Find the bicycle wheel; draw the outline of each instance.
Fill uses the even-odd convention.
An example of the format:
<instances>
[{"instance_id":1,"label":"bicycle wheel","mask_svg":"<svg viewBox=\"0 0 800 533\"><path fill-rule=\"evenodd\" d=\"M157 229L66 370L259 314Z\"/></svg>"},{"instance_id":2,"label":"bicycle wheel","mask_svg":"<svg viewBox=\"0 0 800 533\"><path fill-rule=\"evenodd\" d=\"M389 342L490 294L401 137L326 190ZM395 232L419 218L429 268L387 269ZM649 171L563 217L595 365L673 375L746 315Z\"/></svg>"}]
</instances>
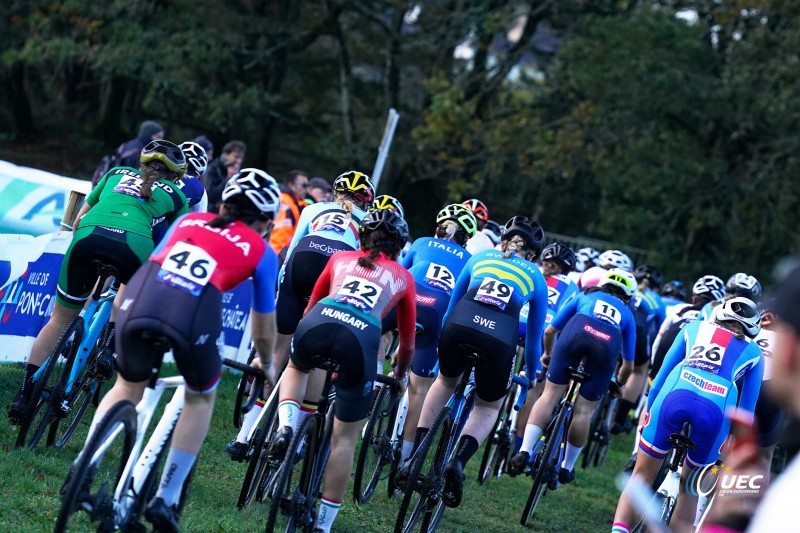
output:
<instances>
[{"instance_id":1,"label":"bicycle wheel","mask_svg":"<svg viewBox=\"0 0 800 533\"><path fill-rule=\"evenodd\" d=\"M25 445L32 450L36 447L53 419L55 409L60 408L64 395L64 385L72 366L79 345L83 335L84 325L82 317L77 316L71 320L59 339L51 355L47 360L34 385L29 406L23 418L15 444L18 448ZM31 429L34 429L27 444L26 439Z\"/></svg>"},{"instance_id":2,"label":"bicycle wheel","mask_svg":"<svg viewBox=\"0 0 800 533\"><path fill-rule=\"evenodd\" d=\"M659 521L666 524L668 522L664 522L664 514L668 508L668 499L675 499L658 492L656 492L652 497L650 501L650 507L654 509L658 509L661 517ZM645 533L649 530L647 524L643 518L640 518L638 522L631 528L631 533Z\"/></svg>"},{"instance_id":3,"label":"bicycle wheel","mask_svg":"<svg viewBox=\"0 0 800 533\"><path fill-rule=\"evenodd\" d=\"M430 496L425 507L430 510L424 513L420 531L431 533L436 530L446 508L442 498L444 490L444 482L443 475L445 467L450 458L454 455L456 444L463 430L463 424L459 427L449 418L444 421L434 456L434 461L431 469L426 477L427 491Z\"/></svg>"},{"instance_id":4,"label":"bicycle wheel","mask_svg":"<svg viewBox=\"0 0 800 533\"><path fill-rule=\"evenodd\" d=\"M252 382L249 375L243 373L237 387L237 392L234 404L233 417L233 424L236 429L241 428L242 416L241 409L248 393L249 395ZM257 354L255 344L251 349L247 361L248 366Z\"/></svg>"},{"instance_id":5,"label":"bicycle wheel","mask_svg":"<svg viewBox=\"0 0 800 533\"><path fill-rule=\"evenodd\" d=\"M360 504L365 504L369 502L381 478L382 473L386 465L392 462L392 454L391 435L393 428L394 411L397 407L396 396L388 385L382 387L374 403L362 440L356 465L353 489L355 500Z\"/></svg>"},{"instance_id":6,"label":"bicycle wheel","mask_svg":"<svg viewBox=\"0 0 800 533\"><path fill-rule=\"evenodd\" d=\"M567 412L567 405L562 403L555 418L548 426L548 432L542 452L534 466L535 472L532 486L520 521L521 525L526 525L528 520L534 512L541 498L545 492L551 477L557 474L555 462L557 461L557 453L561 440L566 434L565 424Z\"/></svg>"},{"instance_id":7,"label":"bicycle wheel","mask_svg":"<svg viewBox=\"0 0 800 533\"><path fill-rule=\"evenodd\" d=\"M411 459L409 466L409 473L394 529L395 533L407 533L413 531L420 518L431 511L432 507L429 497L429 491L435 486L436 464L440 439L439 434L443 432L444 428L452 426L452 410L445 406L437 416L427 435L423 439L418 449ZM429 454L435 441L437 445L437 453ZM441 474L441 466L438 470Z\"/></svg>"},{"instance_id":8,"label":"bicycle wheel","mask_svg":"<svg viewBox=\"0 0 800 533\"><path fill-rule=\"evenodd\" d=\"M497 416L492 432L486 442L477 477L478 483L482 484L493 475L498 475L502 470L505 459L508 453L508 447L506 442L508 438L508 422L509 413L507 407L510 400L514 396L510 396L516 388L512 387L504 399Z\"/></svg>"},{"instance_id":9,"label":"bicycle wheel","mask_svg":"<svg viewBox=\"0 0 800 533\"><path fill-rule=\"evenodd\" d=\"M606 412L606 400L604 399L602 404L591 414L588 441L582 454L581 463L582 468L586 469L591 466L595 466L596 457L599 450L602 425Z\"/></svg>"},{"instance_id":10,"label":"bicycle wheel","mask_svg":"<svg viewBox=\"0 0 800 533\"><path fill-rule=\"evenodd\" d=\"M279 396L275 395L271 403L263 408L267 410L264 414L254 435L247 453L248 458L248 466L244 477L237 504L239 510L249 505L263 483L264 478L273 478L280 462L273 459L269 453L269 445L271 441L271 437L277 429L277 419L276 415Z\"/></svg>"},{"instance_id":11,"label":"bicycle wheel","mask_svg":"<svg viewBox=\"0 0 800 533\"><path fill-rule=\"evenodd\" d=\"M116 525L113 496L130 454L136 437L137 415L134 404L129 401L122 401L112 406L99 423L78 459L73 465L61 490L61 507L56 521L55 532L59 533L67 530L68 525L75 531L86 531L92 529L91 522L101 522L97 531L114 531ZM78 510L86 510L89 516L74 516L75 520L70 525L70 521Z\"/></svg>"},{"instance_id":12,"label":"bicycle wheel","mask_svg":"<svg viewBox=\"0 0 800 533\"><path fill-rule=\"evenodd\" d=\"M315 415L309 415L303 421L291 441L277 474L277 478L273 488L272 500L269 511L265 531L270 533L276 530L277 523L284 521L279 518L279 514L285 516L286 531L293 531L298 526L308 525L302 522L311 518L311 507L308 501L315 502L317 495L308 495L308 489L316 460L320 459L318 455L319 447L319 425L322 417Z\"/></svg>"}]
</instances>

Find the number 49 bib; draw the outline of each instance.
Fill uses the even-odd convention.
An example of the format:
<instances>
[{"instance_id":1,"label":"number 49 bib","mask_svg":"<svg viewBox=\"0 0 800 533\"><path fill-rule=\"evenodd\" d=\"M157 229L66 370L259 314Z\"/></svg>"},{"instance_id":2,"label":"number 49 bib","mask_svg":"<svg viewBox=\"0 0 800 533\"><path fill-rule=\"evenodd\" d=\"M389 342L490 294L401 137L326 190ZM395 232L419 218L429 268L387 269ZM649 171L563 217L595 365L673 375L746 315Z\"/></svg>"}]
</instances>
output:
<instances>
[{"instance_id":1,"label":"number 49 bib","mask_svg":"<svg viewBox=\"0 0 800 533\"><path fill-rule=\"evenodd\" d=\"M481 284L476 293L474 299L483 303L496 306L503 310L509 302L513 291L513 287L497 279L487 276L481 280Z\"/></svg>"},{"instance_id":2,"label":"number 49 bib","mask_svg":"<svg viewBox=\"0 0 800 533\"><path fill-rule=\"evenodd\" d=\"M183 242L178 242L172 248L162 264L158 274L159 280L181 289L195 296L199 296L202 289L209 281L217 266L217 261L202 248Z\"/></svg>"}]
</instances>

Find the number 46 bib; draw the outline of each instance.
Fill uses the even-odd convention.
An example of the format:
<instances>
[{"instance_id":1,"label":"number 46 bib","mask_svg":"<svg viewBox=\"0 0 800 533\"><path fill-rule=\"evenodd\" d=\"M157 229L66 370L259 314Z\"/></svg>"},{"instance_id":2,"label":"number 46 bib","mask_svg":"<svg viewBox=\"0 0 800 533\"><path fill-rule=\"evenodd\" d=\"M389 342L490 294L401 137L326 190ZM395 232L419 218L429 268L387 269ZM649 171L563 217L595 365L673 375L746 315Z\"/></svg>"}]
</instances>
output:
<instances>
[{"instance_id":1,"label":"number 46 bib","mask_svg":"<svg viewBox=\"0 0 800 533\"><path fill-rule=\"evenodd\" d=\"M159 280L190 293L194 296L199 296L202 289L209 281L217 266L217 261L202 248L183 242L178 242L172 248L162 264L158 274Z\"/></svg>"}]
</instances>

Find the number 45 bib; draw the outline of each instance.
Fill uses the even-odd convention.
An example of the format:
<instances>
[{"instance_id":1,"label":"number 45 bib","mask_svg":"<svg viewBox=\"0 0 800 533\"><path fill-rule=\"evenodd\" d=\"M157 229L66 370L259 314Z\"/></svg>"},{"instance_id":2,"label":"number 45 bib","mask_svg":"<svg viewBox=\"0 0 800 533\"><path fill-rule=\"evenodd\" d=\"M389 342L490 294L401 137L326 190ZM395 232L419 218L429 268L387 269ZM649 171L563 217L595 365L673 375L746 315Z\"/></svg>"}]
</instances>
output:
<instances>
[{"instance_id":1,"label":"number 45 bib","mask_svg":"<svg viewBox=\"0 0 800 533\"><path fill-rule=\"evenodd\" d=\"M158 280L188 292L194 296L199 296L202 289L209 281L217 266L217 262L202 248L183 242L179 242L174 245L165 259L158 273Z\"/></svg>"}]
</instances>

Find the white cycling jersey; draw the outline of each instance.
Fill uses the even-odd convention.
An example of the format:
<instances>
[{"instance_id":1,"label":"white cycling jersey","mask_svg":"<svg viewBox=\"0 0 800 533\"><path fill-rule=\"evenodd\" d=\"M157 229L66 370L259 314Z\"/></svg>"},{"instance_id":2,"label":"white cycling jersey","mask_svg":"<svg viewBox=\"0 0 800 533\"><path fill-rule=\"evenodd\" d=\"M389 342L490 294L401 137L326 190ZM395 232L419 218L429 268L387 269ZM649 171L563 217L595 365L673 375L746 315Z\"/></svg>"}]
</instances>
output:
<instances>
[{"instance_id":1,"label":"white cycling jersey","mask_svg":"<svg viewBox=\"0 0 800 533\"><path fill-rule=\"evenodd\" d=\"M777 337L775 332L764 328L763 327L753 341L762 348L761 349L764 355L764 369L762 381L767 381L771 379L772 353L774 349Z\"/></svg>"},{"instance_id":2,"label":"white cycling jersey","mask_svg":"<svg viewBox=\"0 0 800 533\"><path fill-rule=\"evenodd\" d=\"M494 249L494 244L490 238L486 234L479 230L474 236L467 241L466 249L470 254L474 255L482 251Z\"/></svg>"}]
</instances>

